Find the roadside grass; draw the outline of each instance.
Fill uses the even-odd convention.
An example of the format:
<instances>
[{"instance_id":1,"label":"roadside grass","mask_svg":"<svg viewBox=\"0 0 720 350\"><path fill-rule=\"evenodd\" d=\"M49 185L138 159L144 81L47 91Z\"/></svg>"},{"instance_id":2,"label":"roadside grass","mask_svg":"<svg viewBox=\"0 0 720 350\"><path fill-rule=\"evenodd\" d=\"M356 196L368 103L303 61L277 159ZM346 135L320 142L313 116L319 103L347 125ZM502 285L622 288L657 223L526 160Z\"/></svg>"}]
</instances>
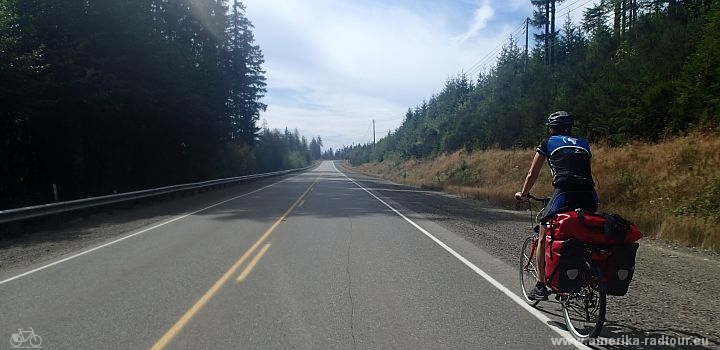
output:
<instances>
[{"instance_id":1,"label":"roadside grass","mask_svg":"<svg viewBox=\"0 0 720 350\"><path fill-rule=\"evenodd\" d=\"M697 132L653 144L637 142L620 147L593 145L593 171L600 199L600 210L620 214L637 224L645 236L654 237L679 244L720 252L720 134ZM355 169L397 182L422 188L438 190L474 199L491 201L506 206L514 206L513 194L521 187L534 154L534 149L501 150L492 149L469 153L460 151L430 159L395 160L387 159L380 163L363 164ZM551 193L549 168L545 166L532 192L538 196Z\"/></svg>"}]
</instances>

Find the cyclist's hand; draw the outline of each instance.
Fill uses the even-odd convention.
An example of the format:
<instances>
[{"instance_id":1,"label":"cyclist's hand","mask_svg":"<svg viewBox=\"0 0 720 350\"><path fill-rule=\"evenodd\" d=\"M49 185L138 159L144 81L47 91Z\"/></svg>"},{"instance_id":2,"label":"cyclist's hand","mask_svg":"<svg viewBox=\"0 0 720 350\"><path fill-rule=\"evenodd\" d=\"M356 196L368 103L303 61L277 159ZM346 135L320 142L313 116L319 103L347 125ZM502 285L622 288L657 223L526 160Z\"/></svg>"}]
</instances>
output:
<instances>
[{"instance_id":1,"label":"cyclist's hand","mask_svg":"<svg viewBox=\"0 0 720 350\"><path fill-rule=\"evenodd\" d=\"M515 199L520 201L522 200L526 200L528 198L528 194L524 194L521 192L517 192L515 195Z\"/></svg>"}]
</instances>

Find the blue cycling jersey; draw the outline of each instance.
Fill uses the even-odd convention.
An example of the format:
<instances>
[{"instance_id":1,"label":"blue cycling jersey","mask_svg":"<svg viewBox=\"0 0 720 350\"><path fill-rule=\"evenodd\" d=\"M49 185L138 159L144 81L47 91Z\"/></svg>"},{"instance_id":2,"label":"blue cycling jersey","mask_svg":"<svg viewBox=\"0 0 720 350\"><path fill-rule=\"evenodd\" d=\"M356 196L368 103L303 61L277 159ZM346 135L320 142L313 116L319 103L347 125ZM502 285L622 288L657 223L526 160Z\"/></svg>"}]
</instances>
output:
<instances>
[{"instance_id":1,"label":"blue cycling jersey","mask_svg":"<svg viewBox=\"0 0 720 350\"><path fill-rule=\"evenodd\" d=\"M553 176L553 187L563 190L573 191L584 190L593 190L595 185L592 179L590 160L592 156L589 144L585 139L572 137L567 135L554 135L546 139L537 147L536 151L546 157Z\"/></svg>"}]
</instances>

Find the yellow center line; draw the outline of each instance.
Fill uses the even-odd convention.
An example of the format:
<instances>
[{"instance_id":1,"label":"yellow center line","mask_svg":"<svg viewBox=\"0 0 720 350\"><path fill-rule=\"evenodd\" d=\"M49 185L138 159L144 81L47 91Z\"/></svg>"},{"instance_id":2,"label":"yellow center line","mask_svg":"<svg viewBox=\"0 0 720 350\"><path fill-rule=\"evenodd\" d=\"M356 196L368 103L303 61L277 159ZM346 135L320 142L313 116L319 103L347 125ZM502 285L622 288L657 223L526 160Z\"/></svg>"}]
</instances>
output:
<instances>
[{"instance_id":1,"label":"yellow center line","mask_svg":"<svg viewBox=\"0 0 720 350\"><path fill-rule=\"evenodd\" d=\"M243 281L249 274L254 268L255 266L258 262L263 256L270 247L272 245L268 243L269 244L266 244L241 273L239 277L237 278L236 282L238 283Z\"/></svg>"},{"instance_id":2,"label":"yellow center line","mask_svg":"<svg viewBox=\"0 0 720 350\"><path fill-rule=\"evenodd\" d=\"M311 190L315 184L319 181L320 177L319 175L313 183L269 229L250 247L236 263L231 266L229 270L225 272L219 280L215 282L211 288L170 328L151 348L151 350L157 350L164 349L184 327L204 306L232 276L245 261L279 225L296 207Z\"/></svg>"}]
</instances>

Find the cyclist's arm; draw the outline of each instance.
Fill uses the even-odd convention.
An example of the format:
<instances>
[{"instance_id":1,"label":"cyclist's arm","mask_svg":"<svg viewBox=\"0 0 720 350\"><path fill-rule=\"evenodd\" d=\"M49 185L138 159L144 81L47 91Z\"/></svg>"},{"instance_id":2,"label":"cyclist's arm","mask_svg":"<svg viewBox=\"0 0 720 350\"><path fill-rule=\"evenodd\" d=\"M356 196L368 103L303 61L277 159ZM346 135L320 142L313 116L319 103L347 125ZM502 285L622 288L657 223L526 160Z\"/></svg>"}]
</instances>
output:
<instances>
[{"instance_id":1,"label":"cyclist's arm","mask_svg":"<svg viewBox=\"0 0 720 350\"><path fill-rule=\"evenodd\" d=\"M528 194L534 185L537 179L542 168L544 162L546 158L545 156L538 152L535 155L522 188L521 193L524 195Z\"/></svg>"}]
</instances>

